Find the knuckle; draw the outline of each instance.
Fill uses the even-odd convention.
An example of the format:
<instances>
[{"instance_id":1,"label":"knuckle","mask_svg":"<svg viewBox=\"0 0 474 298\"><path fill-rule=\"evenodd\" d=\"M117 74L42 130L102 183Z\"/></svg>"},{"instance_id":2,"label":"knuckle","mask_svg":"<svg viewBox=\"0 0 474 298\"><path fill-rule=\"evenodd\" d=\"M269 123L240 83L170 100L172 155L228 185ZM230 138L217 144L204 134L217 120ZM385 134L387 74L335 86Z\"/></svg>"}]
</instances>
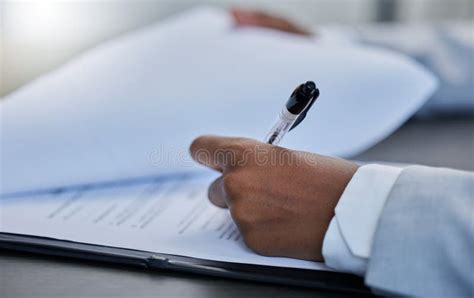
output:
<instances>
[{"instance_id":1,"label":"knuckle","mask_svg":"<svg viewBox=\"0 0 474 298\"><path fill-rule=\"evenodd\" d=\"M235 203L231 210L231 214L234 221L238 223L239 225L250 226L249 216L248 215L249 211L247 207L244 203L238 202L236 203Z\"/></svg>"},{"instance_id":2,"label":"knuckle","mask_svg":"<svg viewBox=\"0 0 474 298\"><path fill-rule=\"evenodd\" d=\"M225 192L231 196L232 197L236 196L238 193L239 186L240 182L239 181L240 179L237 173L230 173L224 176L222 181Z\"/></svg>"},{"instance_id":3,"label":"knuckle","mask_svg":"<svg viewBox=\"0 0 474 298\"><path fill-rule=\"evenodd\" d=\"M271 256L272 254L270 246L263 235L255 231L250 230L250 231L241 236L244 242L249 248L255 252L260 255L267 256Z\"/></svg>"},{"instance_id":4,"label":"knuckle","mask_svg":"<svg viewBox=\"0 0 474 298\"><path fill-rule=\"evenodd\" d=\"M237 138L229 145L229 149L233 151L235 155L239 157L241 156L250 149L252 148L252 144L253 142L251 140L243 138Z\"/></svg>"},{"instance_id":5,"label":"knuckle","mask_svg":"<svg viewBox=\"0 0 474 298\"><path fill-rule=\"evenodd\" d=\"M235 159L236 160L240 158L244 153L246 149L245 145L242 143L238 141L236 141L229 145L229 149Z\"/></svg>"}]
</instances>

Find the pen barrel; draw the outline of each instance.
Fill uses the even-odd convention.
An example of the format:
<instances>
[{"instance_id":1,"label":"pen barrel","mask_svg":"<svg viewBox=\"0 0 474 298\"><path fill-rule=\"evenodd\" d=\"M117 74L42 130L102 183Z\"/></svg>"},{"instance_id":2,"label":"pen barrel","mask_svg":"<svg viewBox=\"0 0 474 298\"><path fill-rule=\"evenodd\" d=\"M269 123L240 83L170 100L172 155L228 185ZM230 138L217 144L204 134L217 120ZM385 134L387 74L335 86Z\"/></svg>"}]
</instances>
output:
<instances>
[{"instance_id":1,"label":"pen barrel","mask_svg":"<svg viewBox=\"0 0 474 298\"><path fill-rule=\"evenodd\" d=\"M283 108L280 113L275 123L271 128L270 132L265 139L266 143L274 145L278 145L282 139L284 135L288 132L295 122L299 116L291 113L285 108Z\"/></svg>"}]
</instances>

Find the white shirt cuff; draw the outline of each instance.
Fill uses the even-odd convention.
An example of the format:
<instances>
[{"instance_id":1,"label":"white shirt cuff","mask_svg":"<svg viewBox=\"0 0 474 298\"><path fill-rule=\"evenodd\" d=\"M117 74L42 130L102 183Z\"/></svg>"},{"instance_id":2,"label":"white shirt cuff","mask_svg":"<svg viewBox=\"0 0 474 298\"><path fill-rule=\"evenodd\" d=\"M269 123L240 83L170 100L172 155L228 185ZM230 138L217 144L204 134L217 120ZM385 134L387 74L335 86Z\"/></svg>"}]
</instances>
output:
<instances>
[{"instance_id":1,"label":"white shirt cuff","mask_svg":"<svg viewBox=\"0 0 474 298\"><path fill-rule=\"evenodd\" d=\"M383 208L393 186L401 173L402 168L374 164L370 165L362 166L356 173L346 188L338 203L335 210L335 214L326 233L323 245L323 255L328 266L340 271L350 272L359 275L364 275L366 271L367 263L371 253L372 244L378 221L383 210Z\"/></svg>"}]
</instances>

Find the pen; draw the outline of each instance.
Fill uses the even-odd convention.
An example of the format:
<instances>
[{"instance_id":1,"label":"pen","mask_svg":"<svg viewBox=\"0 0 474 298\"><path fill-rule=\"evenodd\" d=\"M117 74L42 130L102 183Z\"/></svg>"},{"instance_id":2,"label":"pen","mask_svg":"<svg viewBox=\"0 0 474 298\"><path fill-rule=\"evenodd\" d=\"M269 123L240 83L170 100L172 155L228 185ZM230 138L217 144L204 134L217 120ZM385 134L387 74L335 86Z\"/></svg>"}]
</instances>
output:
<instances>
[{"instance_id":1,"label":"pen","mask_svg":"<svg viewBox=\"0 0 474 298\"><path fill-rule=\"evenodd\" d=\"M267 136L265 140L266 143L274 145L278 145L286 133L299 125L304 119L307 113L319 96L320 93L314 82L310 81L298 86L292 94L285 105L282 109L275 124L273 126L270 132Z\"/></svg>"}]
</instances>

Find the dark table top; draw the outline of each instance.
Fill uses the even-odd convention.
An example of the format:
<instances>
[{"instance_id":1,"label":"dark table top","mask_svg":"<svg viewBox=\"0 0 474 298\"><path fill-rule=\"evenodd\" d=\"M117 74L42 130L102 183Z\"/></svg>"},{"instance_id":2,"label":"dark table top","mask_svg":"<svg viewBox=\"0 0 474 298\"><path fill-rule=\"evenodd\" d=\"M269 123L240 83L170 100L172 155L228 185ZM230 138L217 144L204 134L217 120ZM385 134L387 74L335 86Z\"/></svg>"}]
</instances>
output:
<instances>
[{"instance_id":1,"label":"dark table top","mask_svg":"<svg viewBox=\"0 0 474 298\"><path fill-rule=\"evenodd\" d=\"M260 297L264 296L281 297L297 297L340 296L338 293L283 286L263 284L168 272L154 272L126 267L114 266L101 263L85 262L59 258L30 255L7 251L0 251L0 297L153 297ZM457 120L413 121L408 123L390 137L354 159L364 161L382 161L423 164L434 166L452 167L467 170L474 171L474 119L459 119Z\"/></svg>"}]
</instances>

